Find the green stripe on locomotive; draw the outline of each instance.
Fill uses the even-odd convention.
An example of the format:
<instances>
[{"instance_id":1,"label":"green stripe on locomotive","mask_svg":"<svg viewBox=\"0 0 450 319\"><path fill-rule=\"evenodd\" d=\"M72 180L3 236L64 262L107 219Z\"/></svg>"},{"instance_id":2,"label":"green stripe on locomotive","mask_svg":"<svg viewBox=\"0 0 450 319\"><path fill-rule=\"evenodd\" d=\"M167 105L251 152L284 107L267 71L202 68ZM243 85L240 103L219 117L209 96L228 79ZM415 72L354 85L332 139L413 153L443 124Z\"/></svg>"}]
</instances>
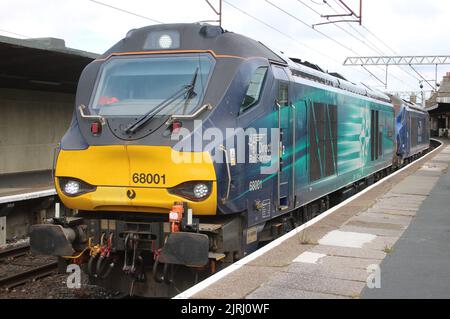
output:
<instances>
[{"instance_id":1,"label":"green stripe on locomotive","mask_svg":"<svg viewBox=\"0 0 450 319\"><path fill-rule=\"evenodd\" d=\"M301 202L312 200L314 196L309 197L307 193L311 185L324 189L325 192L337 189L361 178L369 175L378 170L391 164L394 150L394 111L392 107L384 103L362 97L339 90L329 90L324 88L309 86L302 83L294 83L293 99L296 111L296 124L302 128L304 134L296 134L295 150L296 154L295 169L296 193L302 198ZM337 105L337 137L330 136L337 139L337 151L337 157L335 174L328 176L323 176L323 169L319 179L314 181L310 180L310 158L312 149L309 142L310 126L308 122L313 103L322 103L328 105ZM379 125L382 136L382 147L381 154L376 160L372 160L371 155L371 110L379 111ZM292 155L292 146L286 152L285 157ZM331 126L327 116L327 127ZM313 125L316 129L318 125Z\"/></svg>"}]
</instances>

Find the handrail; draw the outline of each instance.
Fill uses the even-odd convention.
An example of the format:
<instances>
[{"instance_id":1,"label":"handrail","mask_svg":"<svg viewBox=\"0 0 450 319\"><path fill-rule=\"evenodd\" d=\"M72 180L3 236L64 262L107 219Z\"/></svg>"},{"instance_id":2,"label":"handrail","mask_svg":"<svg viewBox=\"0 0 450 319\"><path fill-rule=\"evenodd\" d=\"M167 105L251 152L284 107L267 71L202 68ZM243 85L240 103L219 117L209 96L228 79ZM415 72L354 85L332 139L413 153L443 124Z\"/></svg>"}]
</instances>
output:
<instances>
[{"instance_id":1,"label":"handrail","mask_svg":"<svg viewBox=\"0 0 450 319\"><path fill-rule=\"evenodd\" d=\"M281 181L281 176L280 178L281 172L281 163L282 151L281 147L282 143L281 130L281 107L282 107L278 101L279 100L275 100L275 103L277 107L278 119L278 128L279 132L278 136L277 155L277 160L278 164L277 171L277 202L276 204L279 211L280 209L280 199L281 185L280 187Z\"/></svg>"},{"instance_id":2,"label":"handrail","mask_svg":"<svg viewBox=\"0 0 450 319\"><path fill-rule=\"evenodd\" d=\"M291 117L293 122L292 125L292 177L292 199L294 207L295 207L296 203L295 204L296 198L295 176L296 148L296 109L295 105L291 102L290 105L292 109L292 115Z\"/></svg>"},{"instance_id":3,"label":"handrail","mask_svg":"<svg viewBox=\"0 0 450 319\"><path fill-rule=\"evenodd\" d=\"M106 123L106 121L104 117L99 115L87 115L84 113L84 109L87 107L83 104L80 104L78 107L79 112L81 117L87 119L95 119L100 121L101 125L107 124Z\"/></svg>"},{"instance_id":4,"label":"handrail","mask_svg":"<svg viewBox=\"0 0 450 319\"><path fill-rule=\"evenodd\" d=\"M219 148L219 150L223 151L225 155L225 159L228 177L228 181L226 197L222 198L222 201L223 203L227 201L228 200L231 188L231 173L229 160L228 156L228 152L226 148L222 145L220 145Z\"/></svg>"},{"instance_id":5,"label":"handrail","mask_svg":"<svg viewBox=\"0 0 450 319\"><path fill-rule=\"evenodd\" d=\"M208 103L209 104L205 104L198 109L197 111L192 114L187 115L183 114L177 114L171 115L166 123L168 125L170 125L173 120L178 119L185 119L190 120L188 119L193 119L199 116L203 111L212 109L212 105Z\"/></svg>"},{"instance_id":6,"label":"handrail","mask_svg":"<svg viewBox=\"0 0 450 319\"><path fill-rule=\"evenodd\" d=\"M55 176L56 160L56 154L57 150L60 146L60 143L59 143L54 147L53 151L54 151L53 155L52 170L51 172L52 176L52 180L54 183Z\"/></svg>"}]
</instances>

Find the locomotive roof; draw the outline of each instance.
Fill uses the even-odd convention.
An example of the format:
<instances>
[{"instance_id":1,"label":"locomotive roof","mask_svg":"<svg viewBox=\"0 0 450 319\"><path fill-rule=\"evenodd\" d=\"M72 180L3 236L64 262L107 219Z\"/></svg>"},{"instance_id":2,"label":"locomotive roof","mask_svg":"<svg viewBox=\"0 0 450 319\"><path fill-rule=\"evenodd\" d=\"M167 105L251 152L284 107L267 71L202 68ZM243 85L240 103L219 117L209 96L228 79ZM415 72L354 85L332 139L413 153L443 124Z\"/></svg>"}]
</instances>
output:
<instances>
[{"instance_id":1,"label":"locomotive roof","mask_svg":"<svg viewBox=\"0 0 450 319\"><path fill-rule=\"evenodd\" d=\"M183 51L188 50L211 50L220 55L232 55L246 58L253 57L262 57L277 63L286 64L283 59L261 43L245 36L227 31L218 26L196 23L182 23L178 24L166 24L154 25L131 30L127 33L126 37L117 43L101 56L104 58L112 53L127 52L156 51L163 50L160 48L150 48L145 46L148 42L148 38L151 33L158 34L163 34L166 32L176 32L179 36L179 43L173 50Z\"/></svg>"},{"instance_id":2,"label":"locomotive roof","mask_svg":"<svg viewBox=\"0 0 450 319\"><path fill-rule=\"evenodd\" d=\"M392 101L397 102L395 103L404 105L407 109L422 113L427 113L429 112L420 105L416 103L411 103L413 102L408 101L397 96L392 94L389 94L389 98L390 97Z\"/></svg>"},{"instance_id":3,"label":"locomotive roof","mask_svg":"<svg viewBox=\"0 0 450 319\"><path fill-rule=\"evenodd\" d=\"M297 58L287 58L290 69L293 76L297 76L314 81L360 95L368 97L385 102L390 103L390 99L389 96L379 91L376 91L364 85L359 85L349 81L337 73L328 73L324 71L319 67L306 61L302 61ZM285 57L282 53L281 57Z\"/></svg>"},{"instance_id":4,"label":"locomotive roof","mask_svg":"<svg viewBox=\"0 0 450 319\"><path fill-rule=\"evenodd\" d=\"M175 51L202 50L211 50L220 55L231 55L245 58L256 57L260 57L267 58L269 61L290 67L293 76L297 76L318 82L326 85L385 102L390 102L389 97L383 93L375 91L368 87L355 84L336 74L330 74L325 72L316 65L294 58L290 58L281 53L276 50L272 50L260 42L239 34L227 31L218 26L196 23L180 23L178 24L162 24L149 26L137 29L130 30L125 37L103 54L99 59L103 59L114 53L136 52L149 51L162 51L163 49L157 46L148 46L149 42L154 43L154 40L148 41L152 34L156 34L159 36L166 34L175 33L176 39L175 38L176 46L169 49L164 49L165 52Z\"/></svg>"},{"instance_id":5,"label":"locomotive roof","mask_svg":"<svg viewBox=\"0 0 450 319\"><path fill-rule=\"evenodd\" d=\"M421 113L428 113L428 111L426 110L420 105L416 103L413 103L409 101L403 100L403 101L409 109L411 109L417 111Z\"/></svg>"}]
</instances>

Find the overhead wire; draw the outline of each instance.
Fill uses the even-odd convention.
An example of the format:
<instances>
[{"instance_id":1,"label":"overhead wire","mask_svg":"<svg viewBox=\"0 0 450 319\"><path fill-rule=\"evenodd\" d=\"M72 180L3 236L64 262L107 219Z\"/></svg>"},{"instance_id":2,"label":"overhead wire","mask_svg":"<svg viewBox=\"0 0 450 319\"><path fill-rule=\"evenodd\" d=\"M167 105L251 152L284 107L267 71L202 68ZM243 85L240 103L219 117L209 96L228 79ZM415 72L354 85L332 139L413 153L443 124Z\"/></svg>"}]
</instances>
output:
<instances>
[{"instance_id":1,"label":"overhead wire","mask_svg":"<svg viewBox=\"0 0 450 319\"><path fill-rule=\"evenodd\" d=\"M386 55L378 46L369 39L364 35L357 30L351 23L347 22L345 23L350 26L354 31L361 35L363 39L364 39L374 47L376 48L375 52L382 55ZM401 71L419 81L419 79L409 72L405 70L400 66L397 66ZM331 9L336 13L338 13L338 11L325 0L322 1ZM346 9L338 0L333 0L335 3L339 5L342 9L347 11L347 7ZM390 75L402 83L404 83L403 81L394 75ZM410 84L406 83L405 84L408 86L413 89L414 89ZM364 28L368 30L365 26L362 25ZM381 69L381 66L377 68Z\"/></svg>"},{"instance_id":2,"label":"overhead wire","mask_svg":"<svg viewBox=\"0 0 450 319\"><path fill-rule=\"evenodd\" d=\"M294 19L298 21L304 25L320 34L330 40L347 50L352 52L358 56L361 56L361 54L338 41L338 40L334 39L323 32L316 29L304 21L290 13L278 6L267 0L264 1L266 2L279 10ZM403 80L400 79L395 76L391 75L398 80L403 83ZM384 71L381 67L377 67L380 69ZM360 70L355 68L355 70L361 71Z\"/></svg>"},{"instance_id":3,"label":"overhead wire","mask_svg":"<svg viewBox=\"0 0 450 319\"><path fill-rule=\"evenodd\" d=\"M344 28L337 24L333 24L333 25L359 41L378 54L385 55L382 50L377 47L373 42L368 39L357 29L349 22L344 22L349 26L358 34L364 39L361 39L351 33ZM309 1L319 5L323 5L325 4L337 14L338 14L338 11L325 0L321 3L318 3L312 0ZM323 16L322 14L301 0L296 0L317 14L321 17ZM374 75L366 69L376 80L381 81L378 77ZM343 8L346 9L343 5L336 0L333 0L337 3ZM408 74L410 74L401 68L399 68L403 71Z\"/></svg>"},{"instance_id":4,"label":"overhead wire","mask_svg":"<svg viewBox=\"0 0 450 319\"><path fill-rule=\"evenodd\" d=\"M342 47L358 55L360 55L359 53L345 45L335 39L334 39L321 31L318 30L314 28L310 25L304 21L288 12L275 4L268 0L263 0L266 2L284 13L292 18L296 20L305 26L313 30L318 33L337 44Z\"/></svg>"},{"instance_id":5,"label":"overhead wire","mask_svg":"<svg viewBox=\"0 0 450 319\"><path fill-rule=\"evenodd\" d=\"M319 5L323 5L325 3L320 3L319 1L319 3L312 0L309 0L312 2ZM325 1L324 0L324 2L325 2Z\"/></svg>"},{"instance_id":6,"label":"overhead wire","mask_svg":"<svg viewBox=\"0 0 450 319\"><path fill-rule=\"evenodd\" d=\"M362 27L375 38L390 50L395 54L397 55L397 53L388 45L382 40L373 33L367 28L363 25L361 24ZM329 4L326 0L323 0L323 3L328 5L335 13L337 13L336 9ZM347 10L338 0L333 0L336 4L340 6L342 9ZM348 23L352 28L362 36L364 37L364 35L360 33L359 32L355 27Z\"/></svg>"},{"instance_id":7,"label":"overhead wire","mask_svg":"<svg viewBox=\"0 0 450 319\"><path fill-rule=\"evenodd\" d=\"M429 81L424 78L411 64L409 64L410 68L415 72L433 89L435 89L429 82Z\"/></svg>"},{"instance_id":8,"label":"overhead wire","mask_svg":"<svg viewBox=\"0 0 450 319\"><path fill-rule=\"evenodd\" d=\"M8 33L9 34L16 35L21 37L28 38L28 39L32 38L32 37L18 33L10 31L4 29L0 29L0 32Z\"/></svg>"},{"instance_id":9,"label":"overhead wire","mask_svg":"<svg viewBox=\"0 0 450 319\"><path fill-rule=\"evenodd\" d=\"M351 23L347 22L345 23L349 26L364 39L359 41L363 42L368 47L370 48L378 54L382 55L386 54L374 43L364 35L355 28ZM324 5L325 4L337 14L339 13L338 11L325 0L323 0ZM398 66L400 70L419 81L419 79L399 66ZM345 10L348 10L341 3L336 0L333 1L339 5L339 6ZM379 81L380 81L380 79L374 75L366 68L364 68L367 72L371 74ZM403 81L394 75L390 74L392 76L403 83L405 83ZM409 84L407 83L405 84L411 88L414 88ZM372 46L366 44L364 40L365 40ZM381 70L384 72L381 67L377 68Z\"/></svg>"},{"instance_id":10,"label":"overhead wire","mask_svg":"<svg viewBox=\"0 0 450 319\"><path fill-rule=\"evenodd\" d=\"M111 5L106 3L95 0L88 0L91 2L104 6L108 7L115 10L119 11L144 19L157 23L161 24L164 23L160 21L152 18L147 17L137 13L133 12L117 7Z\"/></svg>"},{"instance_id":11,"label":"overhead wire","mask_svg":"<svg viewBox=\"0 0 450 319\"><path fill-rule=\"evenodd\" d=\"M384 54L376 45L369 40L365 38L365 36L361 33L349 22L345 22L347 26L348 25L349 26L357 33L363 38L361 39L355 36L359 41L363 43L368 47L379 54ZM324 4L326 4L334 13L339 14L339 12L325 0L324 0ZM334 24L334 25L342 30L345 30L347 33L347 30L337 24ZM301 0L297 0L299 1ZM367 44L366 42L367 40Z\"/></svg>"},{"instance_id":12,"label":"overhead wire","mask_svg":"<svg viewBox=\"0 0 450 319\"><path fill-rule=\"evenodd\" d=\"M412 77L417 81L419 82L420 80L413 74L412 74L406 70L401 66L400 65L396 65L396 67L397 67L406 74ZM383 43L386 47L390 48L390 49L394 54L398 56L399 54L392 49L380 39L379 41ZM363 28L371 34L378 39L378 37L376 37L374 33L373 33L367 28L363 25L362 26ZM413 87L411 85L407 84L409 87ZM383 55L385 55L384 52Z\"/></svg>"},{"instance_id":13,"label":"overhead wire","mask_svg":"<svg viewBox=\"0 0 450 319\"><path fill-rule=\"evenodd\" d=\"M361 39L356 36L344 28L337 24L333 24L333 25L346 33L357 40L362 43L370 49L377 53L381 55L386 55L379 48L362 34L348 22L345 23L350 26L353 30L357 32L363 39ZM296 0L305 6L309 8L322 17L323 15L300 0ZM323 0L323 4L325 4L330 8L338 15L338 11L333 7L325 0ZM379 81L381 80L371 72L368 71L368 69L364 68L370 74ZM333 0L337 3L338 3L342 8L347 9L341 5L337 0ZM413 76L412 75L406 71L401 68L400 69L409 75ZM402 81L402 80L396 77L396 76L392 76L395 78L400 81ZM381 67L377 67L381 70L384 71ZM408 84L407 85L412 88L413 87Z\"/></svg>"},{"instance_id":14,"label":"overhead wire","mask_svg":"<svg viewBox=\"0 0 450 319\"><path fill-rule=\"evenodd\" d=\"M222 0L227 4L235 9L257 21L269 28L277 32L294 41L300 45L313 51L336 63L341 64L341 62L330 56L298 40L279 29L262 20L257 17L252 15L226 0ZM313 28L308 24L299 18L294 16L271 2L266 0L266 2L276 7L283 12L288 15L295 19L299 22L332 41L344 48L358 55L359 53L322 32ZM121 8L96 0L88 0L91 2L131 15L157 23L163 23L163 22L128 10ZM5 30L0 30L1 31L27 38L31 38L25 35ZM365 74L365 73L356 68L352 67L352 68L360 73ZM312 10L314 10L317 14L321 14L312 8L313 7L308 6ZM301 3L307 6L303 1L297 0ZM325 0L324 3L329 5ZM342 30L348 33L345 29ZM373 33L369 31L369 29L368 32ZM317 4L316 2L312 1Z\"/></svg>"},{"instance_id":15,"label":"overhead wire","mask_svg":"<svg viewBox=\"0 0 450 319\"><path fill-rule=\"evenodd\" d=\"M369 43L375 47L379 51L378 54L381 52L382 55L386 55L382 50L371 41L350 23L347 22L347 26L348 24L353 30L359 34ZM365 26L361 24L362 29L363 28L376 39L396 55L398 55L398 53L372 32ZM420 81L415 75L409 72L400 66L396 66L406 74L412 77L418 81ZM323 0L324 3L336 13L338 13L338 11L325 0ZM335 3L339 5L342 9L347 10L339 1L335 0L333 0ZM413 88L411 85L407 84L409 87Z\"/></svg>"},{"instance_id":16,"label":"overhead wire","mask_svg":"<svg viewBox=\"0 0 450 319\"><path fill-rule=\"evenodd\" d=\"M270 24L255 16L240 8L226 0L222 0L224 3L236 10L258 22L275 31L281 34L287 38L302 46L307 48L312 51L313 51L326 58L340 65L341 65L341 62L336 59L335 58L324 53L316 49L315 49L300 41ZM355 71L360 73L363 75L367 75L366 73L362 71L355 67L350 67Z\"/></svg>"},{"instance_id":17,"label":"overhead wire","mask_svg":"<svg viewBox=\"0 0 450 319\"><path fill-rule=\"evenodd\" d=\"M341 65L341 62L334 58L324 53L305 44L279 29L270 24L255 16L240 8L226 0L223 0L224 3L245 15L259 22L269 28L281 34L300 45L309 49L330 60L340 65ZM352 69L364 75L368 75L366 73L362 71L355 67L352 67Z\"/></svg>"},{"instance_id":18,"label":"overhead wire","mask_svg":"<svg viewBox=\"0 0 450 319\"><path fill-rule=\"evenodd\" d=\"M369 39L349 22L346 22L346 26L347 25L353 30L357 33L365 40L371 45L375 48L376 48L377 52L381 53L381 54L385 55L385 53L374 43ZM339 12L325 0L323 0L324 4L326 4L334 13L339 14ZM345 10L347 10L339 1L335 0L332 0L336 3L342 8ZM364 25L361 24L361 26L365 28Z\"/></svg>"},{"instance_id":19,"label":"overhead wire","mask_svg":"<svg viewBox=\"0 0 450 319\"><path fill-rule=\"evenodd\" d=\"M388 45L381 39L368 29L366 26L362 25L363 28L376 39L381 43L387 48L393 52L394 54L398 55L398 53Z\"/></svg>"},{"instance_id":20,"label":"overhead wire","mask_svg":"<svg viewBox=\"0 0 450 319\"><path fill-rule=\"evenodd\" d=\"M277 32L294 41L300 45L309 49L333 61L337 63L341 63L339 61L332 57L316 49L315 49L300 41L299 41L281 30L258 18L258 17L254 16L238 7L226 0L223 0L223 2L245 15L257 21L271 29Z\"/></svg>"},{"instance_id":21,"label":"overhead wire","mask_svg":"<svg viewBox=\"0 0 450 319\"><path fill-rule=\"evenodd\" d=\"M368 44L363 40L359 38L350 32L339 25L338 24L334 24L332 25L346 33L357 40L361 42L367 46L371 49L378 53L380 53L380 49L379 51L375 46L373 47ZM303 1L301 0L297 0L297 2L301 3L301 4L309 9L314 12L321 17L323 17L323 14L318 11L307 4ZM334 9L325 1L321 4L326 4L331 7L330 8ZM351 24L347 22L347 24L351 25Z\"/></svg>"}]
</instances>

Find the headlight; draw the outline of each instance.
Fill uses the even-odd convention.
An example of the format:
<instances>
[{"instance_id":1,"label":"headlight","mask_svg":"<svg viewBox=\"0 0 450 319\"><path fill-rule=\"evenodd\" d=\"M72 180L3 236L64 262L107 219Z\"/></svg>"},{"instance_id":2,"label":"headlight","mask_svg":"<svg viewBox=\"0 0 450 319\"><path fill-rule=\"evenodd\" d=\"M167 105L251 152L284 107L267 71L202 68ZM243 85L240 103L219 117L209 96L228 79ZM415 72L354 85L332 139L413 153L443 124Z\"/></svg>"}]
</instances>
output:
<instances>
[{"instance_id":1,"label":"headlight","mask_svg":"<svg viewBox=\"0 0 450 319\"><path fill-rule=\"evenodd\" d=\"M160 47L164 49L167 49L171 47L173 42L172 38L168 34L164 34L159 38L158 42Z\"/></svg>"},{"instance_id":2,"label":"headlight","mask_svg":"<svg viewBox=\"0 0 450 319\"><path fill-rule=\"evenodd\" d=\"M60 177L59 180L59 185L62 192L67 196L74 197L85 193L95 191L96 187L78 179L66 177Z\"/></svg>"},{"instance_id":3,"label":"headlight","mask_svg":"<svg viewBox=\"0 0 450 319\"><path fill-rule=\"evenodd\" d=\"M209 189L207 185L202 183L198 183L200 184L195 185L193 191L194 196L199 199L204 197L209 193Z\"/></svg>"},{"instance_id":4,"label":"headlight","mask_svg":"<svg viewBox=\"0 0 450 319\"><path fill-rule=\"evenodd\" d=\"M212 182L208 181L189 181L191 182L186 182L178 185L172 188L168 189L169 193L183 197L193 201L201 201L206 199L210 195L212 187Z\"/></svg>"},{"instance_id":5,"label":"headlight","mask_svg":"<svg viewBox=\"0 0 450 319\"><path fill-rule=\"evenodd\" d=\"M80 183L76 181L69 180L65 185L64 188L64 192L70 195L74 195L78 193L80 189Z\"/></svg>"},{"instance_id":6,"label":"headlight","mask_svg":"<svg viewBox=\"0 0 450 319\"><path fill-rule=\"evenodd\" d=\"M159 50L176 49L180 48L180 33L176 30L164 30L162 31L153 31L148 34L144 43L143 48L145 50Z\"/></svg>"}]
</instances>

